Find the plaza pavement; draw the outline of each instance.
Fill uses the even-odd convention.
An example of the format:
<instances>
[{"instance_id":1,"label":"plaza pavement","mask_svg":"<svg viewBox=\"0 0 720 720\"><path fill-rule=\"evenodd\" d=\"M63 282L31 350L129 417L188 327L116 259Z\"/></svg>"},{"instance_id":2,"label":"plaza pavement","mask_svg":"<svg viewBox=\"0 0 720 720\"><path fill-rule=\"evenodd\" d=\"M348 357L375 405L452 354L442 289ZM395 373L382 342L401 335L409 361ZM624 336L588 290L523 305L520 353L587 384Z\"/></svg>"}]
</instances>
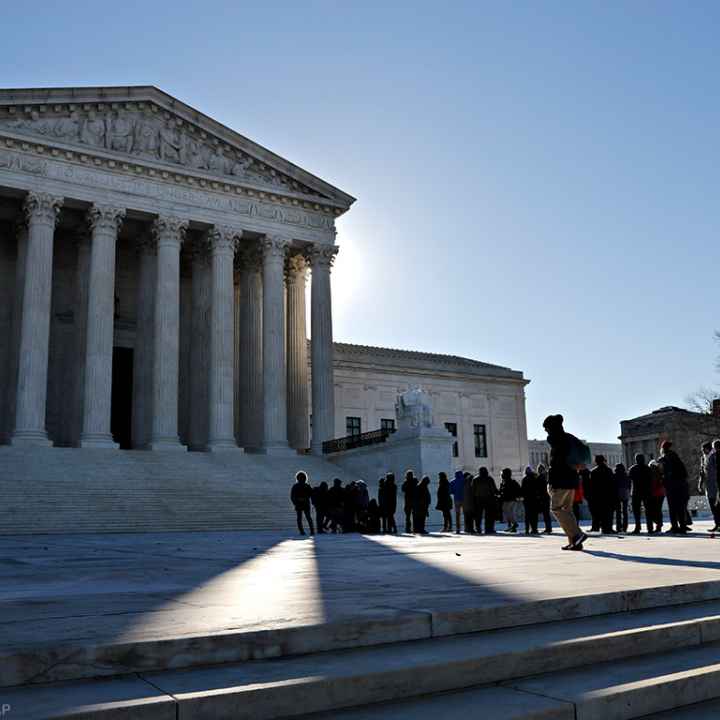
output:
<instances>
[{"instance_id":1,"label":"plaza pavement","mask_svg":"<svg viewBox=\"0 0 720 720\"><path fill-rule=\"evenodd\" d=\"M720 580L720 539L707 532L708 522L696 522L696 533L687 537L593 536L582 553L560 552L564 539L557 529L552 536L529 537L500 534L493 538L434 533L426 537L335 535L302 538L269 532L129 534L113 535L14 536L0 538L0 650L9 651L56 644L125 643L230 632L237 633L296 628L388 616L410 618L416 613L448 613L519 606L554 598L585 598L597 594Z\"/></svg>"}]
</instances>

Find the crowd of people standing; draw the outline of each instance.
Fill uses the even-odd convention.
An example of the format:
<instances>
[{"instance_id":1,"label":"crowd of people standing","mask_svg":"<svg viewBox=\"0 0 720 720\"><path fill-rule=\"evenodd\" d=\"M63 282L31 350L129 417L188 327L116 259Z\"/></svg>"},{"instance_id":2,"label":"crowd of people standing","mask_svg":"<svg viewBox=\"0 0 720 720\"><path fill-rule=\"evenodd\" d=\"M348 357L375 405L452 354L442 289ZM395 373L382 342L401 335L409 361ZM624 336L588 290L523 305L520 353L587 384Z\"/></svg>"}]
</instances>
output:
<instances>
[{"instance_id":1,"label":"crowd of people standing","mask_svg":"<svg viewBox=\"0 0 720 720\"><path fill-rule=\"evenodd\" d=\"M628 532L630 509L635 523L633 534L641 533L643 510L648 534L661 533L663 526L663 503L667 500L670 523L669 534L686 534L693 521L687 507L690 496L687 470L668 439L661 444L659 459L648 462L640 453L628 471L622 463L610 469L604 456L596 455L592 469L588 469L583 450L588 452L586 446L564 430L562 415L550 415L544 422L550 448L549 466L527 467L519 483L509 467L502 470L499 487L487 467L480 467L476 475L458 470L451 481L445 472L438 473L435 508L442 513L444 532L476 534L494 534L497 521L504 521L508 533L518 533L521 506L523 510L525 534L540 535L539 523L542 518L545 534L552 534L552 514L557 518L569 541L564 550L582 550L588 532L611 534ZM426 524L432 504L430 476L419 478L409 469L399 487L393 472L379 478L377 498L371 498L365 481L355 480L344 485L337 477L330 488L325 481L312 488L305 472L297 472L290 499L296 510L298 530L304 535L303 516L307 522L310 534L330 532L398 533L396 515L401 494L405 533L427 534ZM714 531L720 531L720 440L703 445L700 476L700 490L706 493L715 522ZM578 525L583 499L588 505L592 526L583 532ZM310 510L315 510L315 525Z\"/></svg>"}]
</instances>

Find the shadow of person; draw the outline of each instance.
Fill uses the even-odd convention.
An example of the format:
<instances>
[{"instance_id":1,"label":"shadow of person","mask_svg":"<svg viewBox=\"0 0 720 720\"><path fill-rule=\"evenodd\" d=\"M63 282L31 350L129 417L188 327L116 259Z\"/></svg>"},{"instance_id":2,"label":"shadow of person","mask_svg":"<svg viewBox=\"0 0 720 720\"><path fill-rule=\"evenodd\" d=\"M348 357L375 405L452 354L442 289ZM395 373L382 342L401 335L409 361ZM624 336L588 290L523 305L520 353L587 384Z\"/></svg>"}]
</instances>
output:
<instances>
[{"instance_id":1,"label":"shadow of person","mask_svg":"<svg viewBox=\"0 0 720 720\"><path fill-rule=\"evenodd\" d=\"M597 557L637 563L667 566L695 568L715 570L720 570L720 562L701 560L680 559L667 557L647 556L633 555L586 548L583 553Z\"/></svg>"}]
</instances>

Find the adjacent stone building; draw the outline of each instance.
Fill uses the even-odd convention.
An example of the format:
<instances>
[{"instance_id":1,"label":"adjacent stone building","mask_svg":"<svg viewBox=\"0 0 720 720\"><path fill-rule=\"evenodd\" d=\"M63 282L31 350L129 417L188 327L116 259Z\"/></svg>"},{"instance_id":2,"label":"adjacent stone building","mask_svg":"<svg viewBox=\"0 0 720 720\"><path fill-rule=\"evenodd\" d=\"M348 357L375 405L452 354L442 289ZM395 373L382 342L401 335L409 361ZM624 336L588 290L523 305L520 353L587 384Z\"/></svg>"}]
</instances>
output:
<instances>
[{"instance_id":1,"label":"adjacent stone building","mask_svg":"<svg viewBox=\"0 0 720 720\"><path fill-rule=\"evenodd\" d=\"M446 428L453 437L453 468L475 472L483 465L498 475L502 468L509 467L518 472L528 463L528 447L524 389L528 382L520 371L461 357L405 350L336 343L334 360L336 438L381 429L394 429L395 405L398 394L418 385L431 396L435 424Z\"/></svg>"},{"instance_id":2,"label":"adjacent stone building","mask_svg":"<svg viewBox=\"0 0 720 720\"><path fill-rule=\"evenodd\" d=\"M692 480L699 474L700 449L702 444L720 437L720 401L716 400L713 405L713 414L703 414L672 406L663 407L645 415L622 421L620 438L626 463L631 464L636 453L643 453L648 460L658 457L661 443L665 440L670 440L686 466ZM691 481L691 489L696 485Z\"/></svg>"}]
</instances>

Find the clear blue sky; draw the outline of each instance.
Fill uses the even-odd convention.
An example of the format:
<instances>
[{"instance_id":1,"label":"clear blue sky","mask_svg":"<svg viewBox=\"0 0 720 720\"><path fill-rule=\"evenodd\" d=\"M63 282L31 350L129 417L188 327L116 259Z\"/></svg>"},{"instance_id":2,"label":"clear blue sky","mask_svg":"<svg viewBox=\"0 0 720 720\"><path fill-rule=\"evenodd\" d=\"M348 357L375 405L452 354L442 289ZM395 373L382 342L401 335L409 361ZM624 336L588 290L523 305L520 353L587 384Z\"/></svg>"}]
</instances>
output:
<instances>
[{"instance_id":1,"label":"clear blue sky","mask_svg":"<svg viewBox=\"0 0 720 720\"><path fill-rule=\"evenodd\" d=\"M546 413L563 412L570 430L595 441L611 441L619 432L618 421L666 404L678 404L699 385L715 383L713 363L720 266L718 174L720 2L601 2L373 2L130 2L101 4L77 1L70 3L6 3L2 14L1 83L7 87L97 84L154 84L358 197L358 202L339 225L341 250L334 273L335 335L339 340L464 355L523 370L533 382L527 387L529 436L537 437Z\"/></svg>"}]
</instances>

